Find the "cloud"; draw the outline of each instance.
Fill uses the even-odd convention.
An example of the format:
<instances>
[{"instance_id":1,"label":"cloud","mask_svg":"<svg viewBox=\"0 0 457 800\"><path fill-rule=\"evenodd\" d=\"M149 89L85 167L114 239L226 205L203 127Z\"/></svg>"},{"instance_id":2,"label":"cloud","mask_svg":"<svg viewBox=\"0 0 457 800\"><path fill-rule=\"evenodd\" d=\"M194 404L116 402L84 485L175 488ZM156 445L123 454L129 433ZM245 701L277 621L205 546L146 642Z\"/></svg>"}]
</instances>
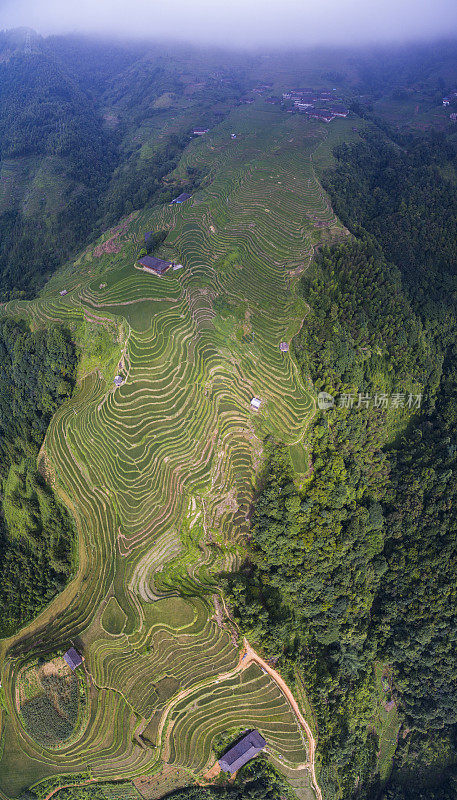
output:
<instances>
[{"instance_id":1,"label":"cloud","mask_svg":"<svg viewBox=\"0 0 457 800\"><path fill-rule=\"evenodd\" d=\"M457 35L457 0L339 0L75 0L0 0L0 28L29 26L44 34L76 31L130 37L175 39L229 46L347 44L424 39Z\"/></svg>"}]
</instances>

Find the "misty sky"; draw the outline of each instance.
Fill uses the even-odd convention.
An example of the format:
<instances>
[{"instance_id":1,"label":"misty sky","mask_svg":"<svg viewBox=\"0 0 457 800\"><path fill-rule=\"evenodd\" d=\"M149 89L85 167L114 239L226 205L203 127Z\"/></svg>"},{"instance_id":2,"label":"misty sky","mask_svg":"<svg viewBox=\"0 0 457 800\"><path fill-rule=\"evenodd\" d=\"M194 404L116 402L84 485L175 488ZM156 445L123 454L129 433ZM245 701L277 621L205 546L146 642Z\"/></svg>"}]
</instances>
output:
<instances>
[{"instance_id":1,"label":"misty sky","mask_svg":"<svg viewBox=\"0 0 457 800\"><path fill-rule=\"evenodd\" d=\"M405 41L457 35L457 0L0 0L0 28L26 26L34 28L41 33L79 31L151 38L170 38L229 46L289 44L298 45L364 43L374 41Z\"/></svg>"}]
</instances>

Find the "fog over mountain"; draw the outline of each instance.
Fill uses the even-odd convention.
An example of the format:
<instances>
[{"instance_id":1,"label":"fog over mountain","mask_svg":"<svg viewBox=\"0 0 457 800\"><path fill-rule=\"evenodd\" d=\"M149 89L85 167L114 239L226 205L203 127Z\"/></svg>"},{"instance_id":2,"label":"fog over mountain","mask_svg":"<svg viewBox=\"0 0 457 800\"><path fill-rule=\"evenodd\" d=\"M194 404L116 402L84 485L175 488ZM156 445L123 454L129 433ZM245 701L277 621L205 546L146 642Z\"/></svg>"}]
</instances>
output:
<instances>
[{"instance_id":1,"label":"fog over mountain","mask_svg":"<svg viewBox=\"0 0 457 800\"><path fill-rule=\"evenodd\" d=\"M77 3L63 3L59 0L3 0L0 9L0 27L30 26L45 34L74 31L147 38L169 38L228 46L254 46L336 44L344 45L374 42L424 40L457 35L457 3L452 0L320 0L233 0L229 4L220 0L121 0L81 0Z\"/></svg>"}]
</instances>

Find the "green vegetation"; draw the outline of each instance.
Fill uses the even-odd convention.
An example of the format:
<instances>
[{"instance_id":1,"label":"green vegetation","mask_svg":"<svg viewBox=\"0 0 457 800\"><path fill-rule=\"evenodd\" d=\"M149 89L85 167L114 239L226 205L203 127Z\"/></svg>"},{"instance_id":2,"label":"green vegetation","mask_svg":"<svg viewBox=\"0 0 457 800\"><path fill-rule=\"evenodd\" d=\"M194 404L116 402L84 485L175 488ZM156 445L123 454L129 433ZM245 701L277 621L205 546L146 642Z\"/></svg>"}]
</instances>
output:
<instances>
[{"instance_id":1,"label":"green vegetation","mask_svg":"<svg viewBox=\"0 0 457 800\"><path fill-rule=\"evenodd\" d=\"M19 47L10 58L2 58L0 73L0 131L2 144L0 154L2 169L11 171L18 167L25 175L21 181L13 177L8 195L2 198L0 218L0 292L3 298L11 296L30 296L73 249L87 238L92 229L92 221L99 196L107 187L109 173L114 169L116 156L114 144L105 133L95 106L86 93L81 91L55 58L38 50L27 57ZM0 35L0 50L8 52L11 42L7 33Z\"/></svg>"},{"instance_id":2,"label":"green vegetation","mask_svg":"<svg viewBox=\"0 0 457 800\"><path fill-rule=\"evenodd\" d=\"M298 333L307 305L291 291L289 274L308 261L314 244L343 233L303 152L310 154L317 144L312 126L275 112L242 106L206 138L192 141L172 181L196 171L213 176L211 184L198 190L188 203L144 209L111 231L53 277L35 302L11 301L5 310L44 328L51 320L65 324L73 332L85 367L71 397L52 417L44 443L47 469L60 496L70 508L80 534L80 569L74 581L38 620L6 644L2 675L7 708L8 752L0 762L0 787L14 798L35 780L89 770L97 780L157 775L157 791L198 781L214 762L213 743L219 734L249 725L267 734L274 763L299 785L302 800L312 800L307 741L289 705L273 680L258 667L239 662L239 646L218 594L219 575L240 565L251 497L265 436L272 434L292 445L301 442L314 404L294 358L279 352L279 342ZM67 648L71 641L84 655L91 687L83 717L69 738L51 752L38 737L26 735L15 695L18 674L33 660ZM185 267L160 279L133 268L147 231L169 231L162 248ZM16 745L22 749L26 777L9 769ZM249 402L256 393L263 399L260 413L253 415ZM300 197L300 211L290 219L290 197ZM113 376L122 360L123 385L114 387ZM279 141L288 143L275 158L274 173L271 160ZM172 775L160 776L163 762L173 766ZM236 321L230 330L221 327L231 316ZM229 136L234 127L240 135L235 141ZM311 215L323 223L315 228Z\"/></svg>"},{"instance_id":3,"label":"green vegetation","mask_svg":"<svg viewBox=\"0 0 457 800\"><path fill-rule=\"evenodd\" d=\"M260 756L243 767L238 773L234 783L230 785L212 786L207 787L201 786L190 787L179 791L172 795L179 800L286 800L292 800L296 797L285 780L264 757Z\"/></svg>"},{"instance_id":4,"label":"green vegetation","mask_svg":"<svg viewBox=\"0 0 457 800\"><path fill-rule=\"evenodd\" d=\"M55 327L47 331L31 332L24 324L3 318L0 322L0 446L2 458L2 477L4 482L0 528L2 551L0 562L0 606L2 610L0 629L4 636L35 615L66 583L70 574L73 557L73 527L67 512L37 470L36 461L38 451L52 415L61 403L70 396L73 388L76 363L75 349L66 330Z\"/></svg>"},{"instance_id":5,"label":"green vegetation","mask_svg":"<svg viewBox=\"0 0 457 800\"><path fill-rule=\"evenodd\" d=\"M182 798L285 798L291 791L272 769L275 764L302 800L312 800L309 744L286 698L268 672L240 658L238 634L220 592L221 574L240 630L279 667L303 708L318 741L317 778L326 800L408 797L410 783L445 797L454 775L456 730L454 521L455 425L455 149L452 134L411 136L374 128L370 109L359 107L366 121L335 120L329 128L257 101L234 109L251 72L226 73L212 58L189 55L187 73L163 54L161 63L115 48L112 81L103 56L75 40L68 49L57 39L36 45L37 84L24 89L36 115L19 141L21 113L8 130L1 170L18 189L3 221L12 269L3 271L4 315L1 322L0 412L3 496L5 636L31 621L2 645L2 734L0 789L10 797L43 797L65 782L88 784L61 790L62 797L122 797L107 781L126 780L126 796L135 797L132 780L144 780L153 800L176 788ZM270 764L259 758L242 771L233 785L199 786L221 745L249 725L267 736ZM30 675L30 669L71 644L83 652L87 693ZM179 260L184 269L158 278L133 268L142 249ZM74 580L35 621L31 619L69 577L74 543L69 517L57 497L70 509L78 531L79 570ZM104 176L86 177L80 157L94 124L98 128L86 165L105 147ZM25 300L70 252L104 230L100 238L54 274L35 301ZM23 51L2 61L3 81L20 82L26 60ZM50 214L44 242L33 225L44 213L37 200L45 187ZM337 406L322 414L316 409L316 390L334 394ZM89 104L79 87L66 81L66 73L85 76L93 97ZM53 60L58 52L65 98L57 98ZM15 112L15 93L5 90L4 126ZM66 190L73 219L53 217ZM179 207L168 202L184 188L193 198ZM189 133L196 124L211 128L205 137L191 140ZM28 277L18 273L26 251L31 257ZM316 173L334 163L325 179L326 195ZM396 404L370 402L387 394L398 397ZM262 400L257 414L249 406L254 395ZM72 202L76 185L81 186L81 205ZM64 150L70 133L79 144ZM44 118L36 110L46 95ZM407 401L422 394L422 407Z\"/></svg>"},{"instance_id":6,"label":"green vegetation","mask_svg":"<svg viewBox=\"0 0 457 800\"><path fill-rule=\"evenodd\" d=\"M343 421L335 421L331 431L318 424L313 429L313 474L303 494L295 488L287 454L280 446L272 449L262 490L256 503L252 532L251 566L229 580L229 592L243 628L255 639L259 639L269 655L282 658L280 664L293 683L298 668L311 695L319 728L319 758L323 760L318 779L323 791L333 792L332 777L335 768L347 786L361 774L369 774L375 763L376 746L373 736L367 736L367 726L372 713L370 698L373 687L370 673L367 635L370 608L383 570L380 502L385 482L385 466L376 457L373 444L353 427L347 431ZM368 466L365 459L370 447L374 451ZM357 475L358 483L351 487L349 478ZM363 479L368 472L371 480L366 486Z\"/></svg>"},{"instance_id":7,"label":"green vegetation","mask_svg":"<svg viewBox=\"0 0 457 800\"><path fill-rule=\"evenodd\" d=\"M126 615L118 603L115 597L109 598L109 600L102 616L102 625L105 631L114 635L118 635L122 633L127 619Z\"/></svg>"},{"instance_id":8,"label":"green vegetation","mask_svg":"<svg viewBox=\"0 0 457 800\"><path fill-rule=\"evenodd\" d=\"M96 236L138 208L154 202L167 202L184 189L192 191L202 180L197 165L171 180L167 177L175 168L183 150L189 142L192 128L199 118L209 126L228 113L242 90L234 79L222 86L211 74L211 64L202 69L198 56L187 53L178 76L175 56L153 54L159 63L144 57L148 46L97 44L75 37L34 37L30 53L25 47L26 31L1 31L0 36L0 298L33 297L52 272ZM185 94L192 74L198 90ZM166 94L174 101L155 103Z\"/></svg>"},{"instance_id":9,"label":"green vegetation","mask_svg":"<svg viewBox=\"0 0 457 800\"><path fill-rule=\"evenodd\" d=\"M109 320L93 320L89 317L82 320L72 327L72 336L77 347L78 355L77 377L82 378L96 369L102 370L108 379L116 374L121 354L121 340L125 337L121 326L117 326Z\"/></svg>"},{"instance_id":10,"label":"green vegetation","mask_svg":"<svg viewBox=\"0 0 457 800\"><path fill-rule=\"evenodd\" d=\"M388 258L395 262L415 315L419 317L433 357L428 369L424 412L389 454L391 477L385 500L386 533L385 550L387 569L374 608L373 625L379 648L394 666L395 684L407 721L409 736L401 741L396 757L399 780L432 786L434 781L446 780L446 772L457 760L454 744L455 720L451 710L455 701L455 675L449 660L454 628L453 588L455 579L452 571L454 540L453 484L454 458L451 434L454 429L456 320L455 315L455 241L452 232L455 221L455 188L453 178L457 154L453 135L434 135L415 137L401 136L402 151L376 134L349 150L337 150L338 167L328 178L328 187L336 202L344 205L347 223L361 226L361 236L374 235Z\"/></svg>"},{"instance_id":11,"label":"green vegetation","mask_svg":"<svg viewBox=\"0 0 457 800\"><path fill-rule=\"evenodd\" d=\"M452 434L455 428L455 239L453 235L455 187L450 179L457 156L452 136L401 137L401 149L380 132L368 131L358 145L335 147L336 168L325 175L325 185L341 218L358 239L320 251L300 287L311 309L293 345L305 375L310 375L317 390L331 393L337 405L314 419L309 432L310 462L305 479L297 489L290 459L295 453L273 443L254 513L248 565L228 582L231 599L243 629L255 636L291 677L298 668L314 706L319 730L320 784L329 797L377 796L395 766L386 797L409 797L407 789L449 785L456 760L455 738L454 599L454 452ZM392 669L392 693L399 711L380 711L373 664L378 657ZM378 401L381 396L400 396L397 403ZM422 394L422 408L407 399ZM399 723L405 726L396 746Z\"/></svg>"},{"instance_id":12,"label":"green vegetation","mask_svg":"<svg viewBox=\"0 0 457 800\"><path fill-rule=\"evenodd\" d=\"M21 713L26 729L37 741L48 747L62 742L70 736L76 723L78 710L78 677L74 674L60 674L54 672L40 675L40 690L30 698L25 699L20 708Z\"/></svg>"}]
</instances>

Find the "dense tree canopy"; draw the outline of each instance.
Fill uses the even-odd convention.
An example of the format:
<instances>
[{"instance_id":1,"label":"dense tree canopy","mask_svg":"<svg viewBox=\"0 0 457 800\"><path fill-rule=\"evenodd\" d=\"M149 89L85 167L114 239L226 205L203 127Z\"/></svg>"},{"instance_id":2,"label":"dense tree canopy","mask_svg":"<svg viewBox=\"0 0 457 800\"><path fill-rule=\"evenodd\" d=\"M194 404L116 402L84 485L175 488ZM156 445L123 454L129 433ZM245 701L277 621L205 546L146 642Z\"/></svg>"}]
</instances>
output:
<instances>
[{"instance_id":1,"label":"dense tree canopy","mask_svg":"<svg viewBox=\"0 0 457 800\"><path fill-rule=\"evenodd\" d=\"M2 504L0 516L0 583L1 635L9 633L35 615L65 584L71 572L74 535L72 525L67 513L37 470L36 458L52 415L63 401L71 395L75 379L76 351L69 335L61 328L31 332L25 324L5 318L0 321L0 469L3 482Z\"/></svg>"}]
</instances>

